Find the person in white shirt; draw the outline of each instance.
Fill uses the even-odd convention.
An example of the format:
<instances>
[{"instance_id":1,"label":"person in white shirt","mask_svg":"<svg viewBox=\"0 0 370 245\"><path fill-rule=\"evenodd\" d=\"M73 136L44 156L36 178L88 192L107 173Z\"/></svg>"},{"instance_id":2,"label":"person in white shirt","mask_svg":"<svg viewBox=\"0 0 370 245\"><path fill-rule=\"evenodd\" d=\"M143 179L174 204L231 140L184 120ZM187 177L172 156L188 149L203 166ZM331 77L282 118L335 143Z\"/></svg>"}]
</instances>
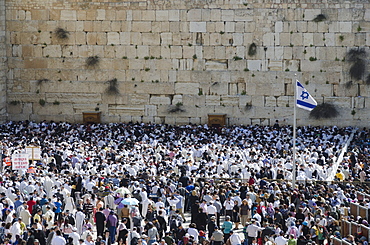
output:
<instances>
[{"instance_id":1,"label":"person in white shirt","mask_svg":"<svg viewBox=\"0 0 370 245\"><path fill-rule=\"evenodd\" d=\"M69 237L73 238L73 245L79 245L80 236L77 232L77 228L73 227L72 229L72 233L69 234Z\"/></svg>"},{"instance_id":2,"label":"person in white shirt","mask_svg":"<svg viewBox=\"0 0 370 245\"><path fill-rule=\"evenodd\" d=\"M66 243L66 241L64 237L62 237L61 232L62 231L58 230L56 232L56 236L54 236L53 241L52 239L51 245L65 245Z\"/></svg>"},{"instance_id":3,"label":"person in white shirt","mask_svg":"<svg viewBox=\"0 0 370 245\"><path fill-rule=\"evenodd\" d=\"M230 237L229 237L231 245L241 245L242 241L239 235L239 234L233 232L233 230L231 230L230 233Z\"/></svg>"},{"instance_id":4,"label":"person in white shirt","mask_svg":"<svg viewBox=\"0 0 370 245\"><path fill-rule=\"evenodd\" d=\"M285 232L281 231L279 236L275 238L275 244L278 245L283 245L287 244L288 240L288 239L283 236L285 234L283 233Z\"/></svg>"}]
</instances>

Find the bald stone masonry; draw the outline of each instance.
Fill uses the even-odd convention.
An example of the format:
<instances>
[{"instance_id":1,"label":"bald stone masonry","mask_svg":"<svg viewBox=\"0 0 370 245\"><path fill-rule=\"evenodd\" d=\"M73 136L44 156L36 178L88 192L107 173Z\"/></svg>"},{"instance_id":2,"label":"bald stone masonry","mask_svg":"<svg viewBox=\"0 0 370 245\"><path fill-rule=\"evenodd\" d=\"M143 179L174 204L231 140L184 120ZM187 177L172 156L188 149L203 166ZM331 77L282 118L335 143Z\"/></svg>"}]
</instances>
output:
<instances>
[{"instance_id":1,"label":"bald stone masonry","mask_svg":"<svg viewBox=\"0 0 370 245\"><path fill-rule=\"evenodd\" d=\"M228 1L179 1L175 0L153 1L110 1L96 0L89 2L81 0L67 1L41 0L0 0L0 120L66 120L72 122L82 122L82 112L100 110L103 122L124 122L133 121L178 124L197 123L208 123L208 114L226 114L228 124L255 124L270 125L278 119L282 124L292 124L294 100L293 82L297 77L319 103L333 103L340 113L339 117L328 120L309 119L309 112L297 109L298 125L310 125L367 126L370 118L370 86L363 81L370 72L367 66L362 80L354 80L349 73L351 65L346 59L346 54L350 49L364 48L370 58L370 4L362 0L346 1L342 0L336 1L305 0L294 3L286 0ZM64 30L68 38L60 38L55 31L58 27ZM97 56L99 60L93 65L86 64L86 59ZM112 79L117 79L113 94L110 87ZM314 21L323 14L324 19ZM182 110L172 111L177 106Z\"/></svg>"}]
</instances>

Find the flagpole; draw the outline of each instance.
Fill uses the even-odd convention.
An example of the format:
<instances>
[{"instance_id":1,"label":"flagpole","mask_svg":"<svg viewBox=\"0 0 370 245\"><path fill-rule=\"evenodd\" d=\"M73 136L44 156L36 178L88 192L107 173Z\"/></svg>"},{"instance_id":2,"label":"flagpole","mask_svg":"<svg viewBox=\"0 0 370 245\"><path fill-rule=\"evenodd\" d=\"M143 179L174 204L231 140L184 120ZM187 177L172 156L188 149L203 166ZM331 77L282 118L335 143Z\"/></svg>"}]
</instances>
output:
<instances>
[{"instance_id":1,"label":"flagpole","mask_svg":"<svg viewBox=\"0 0 370 245\"><path fill-rule=\"evenodd\" d=\"M297 80L297 74L295 74L295 76L293 80L294 98L294 104L293 123L293 158L292 156L293 164L293 169L292 182L292 186L293 190L295 189L296 179L296 146L295 148L296 142L296 112L297 96L296 92Z\"/></svg>"}]
</instances>

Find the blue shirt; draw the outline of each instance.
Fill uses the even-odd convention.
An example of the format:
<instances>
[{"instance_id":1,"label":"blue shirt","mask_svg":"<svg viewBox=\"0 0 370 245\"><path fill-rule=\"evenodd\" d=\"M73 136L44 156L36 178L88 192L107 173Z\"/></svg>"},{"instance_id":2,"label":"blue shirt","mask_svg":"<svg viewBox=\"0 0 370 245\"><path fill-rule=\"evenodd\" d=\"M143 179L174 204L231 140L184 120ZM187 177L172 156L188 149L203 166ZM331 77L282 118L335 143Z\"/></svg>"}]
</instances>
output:
<instances>
[{"instance_id":1,"label":"blue shirt","mask_svg":"<svg viewBox=\"0 0 370 245\"><path fill-rule=\"evenodd\" d=\"M228 221L225 221L222 226L224 234L229 234L231 230L233 225L232 222Z\"/></svg>"}]
</instances>

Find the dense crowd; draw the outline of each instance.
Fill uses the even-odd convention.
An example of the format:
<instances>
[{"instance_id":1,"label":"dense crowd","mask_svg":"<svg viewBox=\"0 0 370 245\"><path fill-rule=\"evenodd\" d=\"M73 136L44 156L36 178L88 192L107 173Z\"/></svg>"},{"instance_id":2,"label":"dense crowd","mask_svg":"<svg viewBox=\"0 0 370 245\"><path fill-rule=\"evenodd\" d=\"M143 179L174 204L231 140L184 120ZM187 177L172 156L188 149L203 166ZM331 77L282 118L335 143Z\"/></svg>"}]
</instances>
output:
<instances>
[{"instance_id":1,"label":"dense crowd","mask_svg":"<svg viewBox=\"0 0 370 245\"><path fill-rule=\"evenodd\" d=\"M297 127L297 138L296 173L298 184L292 188L292 126L265 126L235 126L210 129L207 125L190 125L178 126L137 123L122 124L118 123L91 125L45 122L8 122L0 126L2 158L24 152L26 146L40 146L42 151L42 158L31 163L31 171L12 171L11 166L3 166L3 173L0 179L0 218L2 222L0 229L0 244L55 245L109 245L114 243L132 245L174 245L200 244L261 245L296 245L332 243L332 237L342 238L340 227L340 219L354 220L368 226L367 220L360 217L352 217L348 207L351 202L357 202L356 191L369 192L366 183L370 178L369 159L369 137L367 128L355 131L351 128L325 127ZM367 245L367 238L358 233L344 238L351 243ZM354 136L342 160L338 161L338 157L353 132ZM333 175L336 182L326 182ZM368 199L361 205L368 205Z\"/></svg>"}]
</instances>

